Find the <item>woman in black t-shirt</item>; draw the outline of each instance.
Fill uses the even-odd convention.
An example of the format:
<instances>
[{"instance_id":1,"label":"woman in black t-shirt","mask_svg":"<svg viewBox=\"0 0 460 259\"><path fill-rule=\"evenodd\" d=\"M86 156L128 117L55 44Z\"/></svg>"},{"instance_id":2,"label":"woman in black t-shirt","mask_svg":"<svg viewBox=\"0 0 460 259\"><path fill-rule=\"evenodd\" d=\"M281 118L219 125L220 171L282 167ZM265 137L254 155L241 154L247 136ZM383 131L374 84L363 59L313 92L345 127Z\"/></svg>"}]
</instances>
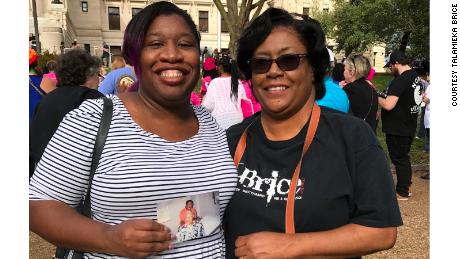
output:
<instances>
[{"instance_id":1,"label":"woman in black t-shirt","mask_svg":"<svg viewBox=\"0 0 460 259\"><path fill-rule=\"evenodd\" d=\"M371 84L366 78L369 73L371 68L369 60L361 54L350 54L345 61L344 76L346 84L343 88L347 95L350 102L351 110L354 116L364 120L369 124L375 134L377 126L378 98L377 93Z\"/></svg>"},{"instance_id":2,"label":"woman in black t-shirt","mask_svg":"<svg viewBox=\"0 0 460 259\"><path fill-rule=\"evenodd\" d=\"M238 181L236 190L225 212L224 223L227 258L254 258L357 257L390 248L395 244L397 232L396 227L402 224L390 170L383 150L376 137L363 120L316 105L314 100L322 98L325 92L323 77L329 66L329 57L325 44L325 35L318 22L308 17L289 13L281 9L270 8L257 18L244 30L238 43L237 58L238 66L245 77L252 80L253 91L262 107L261 112L228 129L227 134L230 151L238 168Z\"/></svg>"}]
</instances>

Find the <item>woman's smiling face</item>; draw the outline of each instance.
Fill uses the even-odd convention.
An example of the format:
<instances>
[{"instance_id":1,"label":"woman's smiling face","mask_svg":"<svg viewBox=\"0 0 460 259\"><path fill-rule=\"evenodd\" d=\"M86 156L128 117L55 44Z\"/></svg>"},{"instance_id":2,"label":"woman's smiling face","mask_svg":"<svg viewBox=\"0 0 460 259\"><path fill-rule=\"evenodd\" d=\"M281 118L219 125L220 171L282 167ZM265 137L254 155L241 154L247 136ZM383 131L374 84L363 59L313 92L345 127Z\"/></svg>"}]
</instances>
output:
<instances>
[{"instance_id":1,"label":"woman's smiling face","mask_svg":"<svg viewBox=\"0 0 460 259\"><path fill-rule=\"evenodd\" d=\"M159 104L170 104L187 101L199 77L199 46L190 28L181 16L174 15L162 15L156 18L152 23L146 33L140 57L141 71L140 83L142 88L142 91L146 93Z\"/></svg>"},{"instance_id":2,"label":"woman's smiling face","mask_svg":"<svg viewBox=\"0 0 460 259\"><path fill-rule=\"evenodd\" d=\"M268 114L272 117L281 118L287 118L298 112L304 106L311 94L314 94L313 88L313 72L311 67L306 58L302 57L297 68L289 71L282 71L274 61L267 72L259 74L252 72L253 88L256 96L264 109L264 112ZM303 54L309 52L297 33L293 29L286 27L276 27L270 34L254 52L253 57L258 57L275 59L282 55L289 54Z\"/></svg>"}]
</instances>

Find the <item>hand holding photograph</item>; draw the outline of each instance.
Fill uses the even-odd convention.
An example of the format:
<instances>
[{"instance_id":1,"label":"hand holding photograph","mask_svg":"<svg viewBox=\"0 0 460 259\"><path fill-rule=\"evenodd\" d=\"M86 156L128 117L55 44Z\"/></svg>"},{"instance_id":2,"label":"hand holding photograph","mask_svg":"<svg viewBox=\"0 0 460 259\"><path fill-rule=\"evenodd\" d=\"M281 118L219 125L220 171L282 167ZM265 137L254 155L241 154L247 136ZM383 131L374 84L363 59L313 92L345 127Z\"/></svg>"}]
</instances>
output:
<instances>
[{"instance_id":1,"label":"hand holding photograph","mask_svg":"<svg viewBox=\"0 0 460 259\"><path fill-rule=\"evenodd\" d=\"M163 224L170 228L172 233L176 235L176 239L175 243L177 243L204 237L211 234L220 227L219 210L219 192L209 192L175 199L162 202L158 204L158 222Z\"/></svg>"}]
</instances>

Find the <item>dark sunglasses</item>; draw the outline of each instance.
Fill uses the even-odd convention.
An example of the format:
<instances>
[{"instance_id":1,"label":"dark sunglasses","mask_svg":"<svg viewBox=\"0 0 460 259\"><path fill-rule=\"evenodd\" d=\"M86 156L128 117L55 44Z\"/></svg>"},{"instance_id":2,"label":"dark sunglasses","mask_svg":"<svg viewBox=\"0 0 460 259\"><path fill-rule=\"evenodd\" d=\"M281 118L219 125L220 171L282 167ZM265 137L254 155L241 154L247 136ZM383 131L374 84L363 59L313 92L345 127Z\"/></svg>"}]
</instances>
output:
<instances>
[{"instance_id":1,"label":"dark sunglasses","mask_svg":"<svg viewBox=\"0 0 460 259\"><path fill-rule=\"evenodd\" d=\"M256 57L248 60L248 64L249 64L252 72L256 74L262 74L267 72L270 68L272 63L275 62L280 69L284 71L289 71L297 69L299 65L301 57L307 57L307 53L302 54L288 54L282 55L275 59L273 59L262 57Z\"/></svg>"}]
</instances>

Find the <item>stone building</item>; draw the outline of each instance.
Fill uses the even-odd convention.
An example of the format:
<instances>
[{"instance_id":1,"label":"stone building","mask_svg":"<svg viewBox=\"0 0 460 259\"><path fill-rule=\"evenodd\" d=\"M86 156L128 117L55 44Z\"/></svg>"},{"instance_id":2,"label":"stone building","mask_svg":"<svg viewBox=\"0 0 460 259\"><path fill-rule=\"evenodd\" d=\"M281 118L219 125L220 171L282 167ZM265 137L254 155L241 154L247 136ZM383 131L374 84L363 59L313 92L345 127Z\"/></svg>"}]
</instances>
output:
<instances>
[{"instance_id":1,"label":"stone building","mask_svg":"<svg viewBox=\"0 0 460 259\"><path fill-rule=\"evenodd\" d=\"M103 41L109 46L109 51L113 54L120 54L124 31L131 18L145 6L155 1L149 0L36 0L38 24L42 51L46 50L60 54L65 48L70 48L73 41L77 40L78 44L93 55L101 56ZM199 28L202 39L200 44L203 49L206 45L210 51L216 48L221 51L226 49L230 40L228 31L218 10L212 0L169 0L189 13ZM270 6L279 7L294 12L308 14L313 17L317 12L334 10L333 1L329 0L270 0L265 3L264 10ZM376 46L366 53L377 72L383 72L385 46ZM34 29L31 0L29 0L29 31L32 36ZM339 62L343 57L343 53L334 52ZM328 46L333 49L335 44L334 40L328 40Z\"/></svg>"}]
</instances>

